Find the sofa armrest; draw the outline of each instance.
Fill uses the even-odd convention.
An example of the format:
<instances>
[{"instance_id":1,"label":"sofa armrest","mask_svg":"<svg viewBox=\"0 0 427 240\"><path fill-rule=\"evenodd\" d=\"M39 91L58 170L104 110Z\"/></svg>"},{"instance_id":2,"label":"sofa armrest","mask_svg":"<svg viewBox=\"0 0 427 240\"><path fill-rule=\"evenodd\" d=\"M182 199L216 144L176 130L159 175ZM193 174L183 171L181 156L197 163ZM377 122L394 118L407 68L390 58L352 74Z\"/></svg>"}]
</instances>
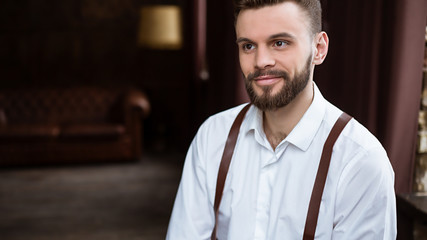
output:
<instances>
[{"instance_id":1,"label":"sofa armrest","mask_svg":"<svg viewBox=\"0 0 427 240\"><path fill-rule=\"evenodd\" d=\"M7 118L5 113L3 109L0 108L0 127L8 125L7 124Z\"/></svg>"},{"instance_id":2,"label":"sofa armrest","mask_svg":"<svg viewBox=\"0 0 427 240\"><path fill-rule=\"evenodd\" d=\"M145 94L137 90L131 90L126 94L125 101L125 111L134 111L131 109L136 109L141 111L142 113L142 118L146 118L149 114L151 110L151 107L147 97Z\"/></svg>"},{"instance_id":3,"label":"sofa armrest","mask_svg":"<svg viewBox=\"0 0 427 240\"><path fill-rule=\"evenodd\" d=\"M126 93L124 105L126 131L130 134L133 140L133 150L134 156L140 156L142 152L142 144L143 146L142 138L143 132L142 119L146 118L149 114L151 109L149 101L145 94L137 90L131 90Z\"/></svg>"}]
</instances>

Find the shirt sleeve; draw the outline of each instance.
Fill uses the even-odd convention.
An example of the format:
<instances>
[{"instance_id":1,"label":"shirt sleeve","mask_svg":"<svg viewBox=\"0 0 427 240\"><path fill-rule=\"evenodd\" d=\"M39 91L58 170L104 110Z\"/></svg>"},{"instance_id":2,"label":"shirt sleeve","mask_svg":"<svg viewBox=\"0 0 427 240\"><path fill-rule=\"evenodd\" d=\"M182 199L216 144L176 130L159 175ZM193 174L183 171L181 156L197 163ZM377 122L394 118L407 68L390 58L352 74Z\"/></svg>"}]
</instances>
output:
<instances>
[{"instance_id":1,"label":"shirt sleeve","mask_svg":"<svg viewBox=\"0 0 427 240\"><path fill-rule=\"evenodd\" d=\"M394 174L391 165L385 152L383 149L376 148L368 151L362 151L353 158L347 165L342 173L338 186L332 239L345 239L349 240L354 239L373 240L388 239L396 239L396 203L394 189Z\"/></svg>"},{"instance_id":2,"label":"shirt sleeve","mask_svg":"<svg viewBox=\"0 0 427 240\"><path fill-rule=\"evenodd\" d=\"M213 207L208 198L206 180L206 163L203 158L201 152L201 146L202 146L200 133L195 138L192 143L187 154L180 183L175 201L170 221L166 238L167 240L210 239L211 234L214 226L214 218Z\"/></svg>"}]
</instances>

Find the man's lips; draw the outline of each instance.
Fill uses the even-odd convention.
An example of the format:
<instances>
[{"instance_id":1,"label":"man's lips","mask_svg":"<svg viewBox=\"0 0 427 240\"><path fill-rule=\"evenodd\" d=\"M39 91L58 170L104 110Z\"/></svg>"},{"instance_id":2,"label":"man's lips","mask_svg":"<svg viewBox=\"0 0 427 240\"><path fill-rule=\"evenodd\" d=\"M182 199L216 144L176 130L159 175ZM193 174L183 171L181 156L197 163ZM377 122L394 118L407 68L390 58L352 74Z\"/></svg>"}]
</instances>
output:
<instances>
[{"instance_id":1,"label":"man's lips","mask_svg":"<svg viewBox=\"0 0 427 240\"><path fill-rule=\"evenodd\" d=\"M265 76L261 76L254 78L255 83L260 86L263 86L270 85L274 84L282 79L282 77L271 75L263 75Z\"/></svg>"}]
</instances>

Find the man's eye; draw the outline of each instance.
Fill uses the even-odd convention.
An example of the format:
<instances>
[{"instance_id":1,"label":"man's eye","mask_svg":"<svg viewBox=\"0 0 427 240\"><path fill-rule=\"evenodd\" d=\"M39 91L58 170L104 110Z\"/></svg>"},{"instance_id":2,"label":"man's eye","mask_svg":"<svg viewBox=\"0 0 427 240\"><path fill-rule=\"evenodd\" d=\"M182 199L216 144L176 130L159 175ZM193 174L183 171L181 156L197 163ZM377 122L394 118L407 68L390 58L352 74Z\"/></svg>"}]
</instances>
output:
<instances>
[{"instance_id":1,"label":"man's eye","mask_svg":"<svg viewBox=\"0 0 427 240\"><path fill-rule=\"evenodd\" d=\"M276 41L274 44L275 47L285 47L287 44L287 42L285 41Z\"/></svg>"},{"instance_id":2,"label":"man's eye","mask_svg":"<svg viewBox=\"0 0 427 240\"><path fill-rule=\"evenodd\" d=\"M248 51L254 49L254 45L249 43L247 44L243 44L242 47L244 51Z\"/></svg>"}]
</instances>

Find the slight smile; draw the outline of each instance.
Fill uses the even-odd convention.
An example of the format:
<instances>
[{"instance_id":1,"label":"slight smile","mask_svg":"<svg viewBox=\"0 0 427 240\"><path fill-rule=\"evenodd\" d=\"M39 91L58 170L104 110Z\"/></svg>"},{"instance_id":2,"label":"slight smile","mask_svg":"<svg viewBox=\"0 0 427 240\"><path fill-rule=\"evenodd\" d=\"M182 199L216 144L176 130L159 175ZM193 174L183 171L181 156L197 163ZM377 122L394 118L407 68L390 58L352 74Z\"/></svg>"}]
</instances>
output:
<instances>
[{"instance_id":1,"label":"slight smile","mask_svg":"<svg viewBox=\"0 0 427 240\"><path fill-rule=\"evenodd\" d=\"M276 83L282 79L282 77L275 76L271 75L263 75L265 76L261 76L254 78L255 83L260 86L265 86L272 85Z\"/></svg>"}]
</instances>

